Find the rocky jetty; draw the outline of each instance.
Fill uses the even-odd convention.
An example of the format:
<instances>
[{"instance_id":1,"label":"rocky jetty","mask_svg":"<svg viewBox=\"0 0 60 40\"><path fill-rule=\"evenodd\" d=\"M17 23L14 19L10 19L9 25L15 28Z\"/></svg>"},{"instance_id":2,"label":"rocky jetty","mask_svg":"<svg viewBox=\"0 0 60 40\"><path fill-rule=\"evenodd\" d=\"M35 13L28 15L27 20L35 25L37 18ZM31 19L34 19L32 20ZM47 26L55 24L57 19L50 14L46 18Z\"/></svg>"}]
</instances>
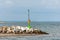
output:
<instances>
[{"instance_id":1,"label":"rocky jetty","mask_svg":"<svg viewBox=\"0 0 60 40\"><path fill-rule=\"evenodd\" d=\"M7 27L9 26L3 26L1 27L0 28L0 35L1 33L4 34L27 34L25 35L30 34L49 34L40 30L31 28L29 29L28 27L16 26Z\"/></svg>"}]
</instances>

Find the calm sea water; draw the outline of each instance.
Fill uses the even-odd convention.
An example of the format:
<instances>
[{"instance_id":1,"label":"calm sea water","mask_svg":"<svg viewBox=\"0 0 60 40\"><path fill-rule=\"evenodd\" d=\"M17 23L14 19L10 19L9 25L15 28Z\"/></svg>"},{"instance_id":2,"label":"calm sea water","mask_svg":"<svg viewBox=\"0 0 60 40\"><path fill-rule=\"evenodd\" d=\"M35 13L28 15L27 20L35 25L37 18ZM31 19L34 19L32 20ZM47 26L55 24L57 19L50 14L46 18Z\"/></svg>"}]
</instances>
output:
<instances>
[{"instance_id":1,"label":"calm sea water","mask_svg":"<svg viewBox=\"0 0 60 40\"><path fill-rule=\"evenodd\" d=\"M32 28L36 28L49 33L49 35L45 35L33 36L22 36L16 37L18 36L14 37L0 37L0 40L60 40L60 22L31 22L31 24ZM0 23L0 26L13 26L11 25L20 26L27 26L27 22L15 22L9 21L11 22Z\"/></svg>"}]
</instances>

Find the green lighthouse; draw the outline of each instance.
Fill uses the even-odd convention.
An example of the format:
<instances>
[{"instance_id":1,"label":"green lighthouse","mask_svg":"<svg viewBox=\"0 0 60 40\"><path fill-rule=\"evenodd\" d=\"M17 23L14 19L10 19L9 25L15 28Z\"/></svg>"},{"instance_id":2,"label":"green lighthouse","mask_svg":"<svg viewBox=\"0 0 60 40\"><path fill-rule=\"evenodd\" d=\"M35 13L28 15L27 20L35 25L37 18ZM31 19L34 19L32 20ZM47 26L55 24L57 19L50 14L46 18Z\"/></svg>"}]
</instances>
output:
<instances>
[{"instance_id":1,"label":"green lighthouse","mask_svg":"<svg viewBox=\"0 0 60 40\"><path fill-rule=\"evenodd\" d=\"M29 30L31 28L30 21L31 23L30 16L30 10L28 8L28 26Z\"/></svg>"}]
</instances>

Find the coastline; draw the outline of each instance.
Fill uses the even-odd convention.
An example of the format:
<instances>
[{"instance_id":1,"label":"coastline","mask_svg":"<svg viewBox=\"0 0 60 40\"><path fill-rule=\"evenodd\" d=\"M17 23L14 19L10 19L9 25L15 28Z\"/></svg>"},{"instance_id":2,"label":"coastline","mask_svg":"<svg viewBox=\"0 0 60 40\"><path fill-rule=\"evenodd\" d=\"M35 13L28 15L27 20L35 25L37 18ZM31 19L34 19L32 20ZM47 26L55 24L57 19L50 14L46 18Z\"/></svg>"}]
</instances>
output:
<instances>
[{"instance_id":1,"label":"coastline","mask_svg":"<svg viewBox=\"0 0 60 40\"><path fill-rule=\"evenodd\" d=\"M0 27L0 37L7 37L14 36L12 37L17 36L33 36L40 35L49 34L49 33L42 31L38 29L30 28L30 29L27 27L17 26L13 26L9 27L7 26L4 26Z\"/></svg>"},{"instance_id":2,"label":"coastline","mask_svg":"<svg viewBox=\"0 0 60 40\"><path fill-rule=\"evenodd\" d=\"M0 37L11 37L22 36L36 36L43 35L47 35L45 34L4 34L0 33Z\"/></svg>"}]
</instances>

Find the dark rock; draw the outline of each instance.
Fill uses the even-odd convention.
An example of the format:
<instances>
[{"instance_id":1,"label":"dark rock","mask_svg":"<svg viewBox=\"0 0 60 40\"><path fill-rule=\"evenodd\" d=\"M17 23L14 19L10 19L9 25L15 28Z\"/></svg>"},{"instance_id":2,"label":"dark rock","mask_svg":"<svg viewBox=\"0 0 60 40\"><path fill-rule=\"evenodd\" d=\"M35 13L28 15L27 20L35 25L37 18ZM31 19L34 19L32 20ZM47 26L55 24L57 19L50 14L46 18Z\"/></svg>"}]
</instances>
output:
<instances>
[{"instance_id":1,"label":"dark rock","mask_svg":"<svg viewBox=\"0 0 60 40\"><path fill-rule=\"evenodd\" d=\"M36 34L48 34L48 33L38 30L34 30L33 33Z\"/></svg>"}]
</instances>

